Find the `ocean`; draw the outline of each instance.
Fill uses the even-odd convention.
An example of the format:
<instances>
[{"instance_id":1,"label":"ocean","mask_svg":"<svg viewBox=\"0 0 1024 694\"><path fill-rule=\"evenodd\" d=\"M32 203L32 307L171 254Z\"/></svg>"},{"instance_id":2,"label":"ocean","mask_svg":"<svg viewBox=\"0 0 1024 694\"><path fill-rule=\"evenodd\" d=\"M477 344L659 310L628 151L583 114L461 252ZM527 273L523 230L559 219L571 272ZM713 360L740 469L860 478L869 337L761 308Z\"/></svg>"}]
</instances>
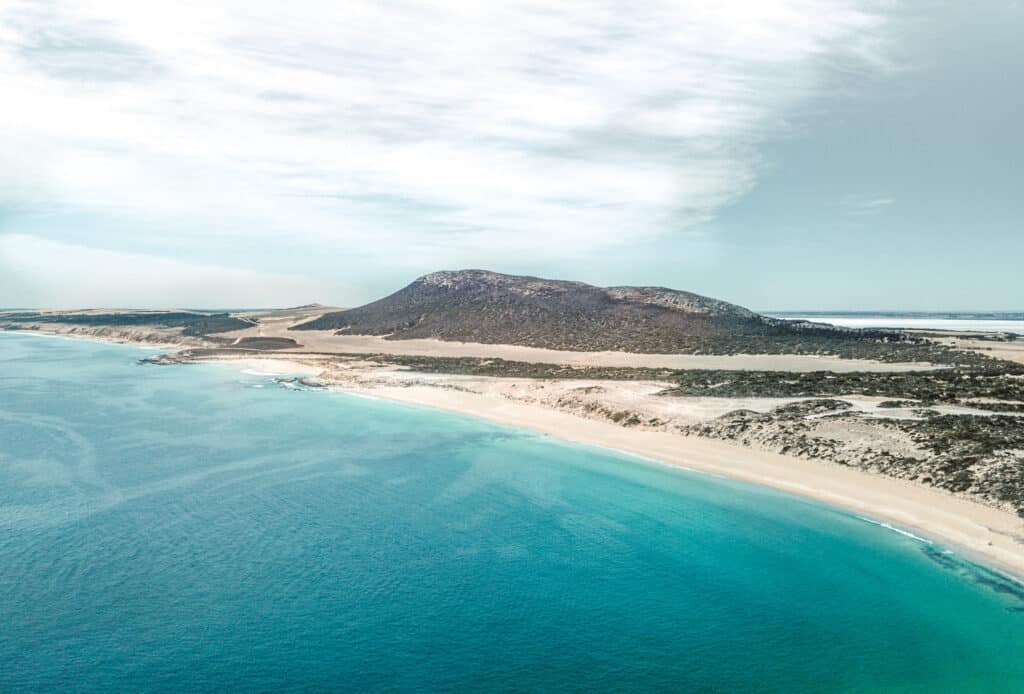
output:
<instances>
[{"instance_id":1,"label":"ocean","mask_svg":"<svg viewBox=\"0 0 1024 694\"><path fill-rule=\"evenodd\" d=\"M1024 691L1024 588L937 545L824 505L765 489L672 468L443 412L335 393L282 388L272 377L226 365L153 366L136 363L154 349L8 333L0 335L0 691L637 691Z\"/></svg>"},{"instance_id":2,"label":"ocean","mask_svg":"<svg viewBox=\"0 0 1024 694\"><path fill-rule=\"evenodd\" d=\"M991 332L1024 335L1024 313L1016 312L823 312L769 312L765 314L780 318L805 320L827 323L843 327L928 330L968 332Z\"/></svg>"}]
</instances>

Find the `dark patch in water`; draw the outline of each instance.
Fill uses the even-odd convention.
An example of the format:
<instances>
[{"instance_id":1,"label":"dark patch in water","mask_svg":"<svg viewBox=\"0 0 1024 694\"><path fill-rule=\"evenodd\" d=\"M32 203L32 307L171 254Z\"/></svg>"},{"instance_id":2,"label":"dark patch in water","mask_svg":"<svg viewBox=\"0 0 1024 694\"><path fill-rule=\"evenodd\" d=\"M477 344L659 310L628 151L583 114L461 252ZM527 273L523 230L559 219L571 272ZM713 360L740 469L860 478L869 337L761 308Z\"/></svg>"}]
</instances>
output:
<instances>
[{"instance_id":1,"label":"dark patch in water","mask_svg":"<svg viewBox=\"0 0 1024 694\"><path fill-rule=\"evenodd\" d=\"M987 568L958 558L930 545L923 545L921 550L929 559L945 569L956 572L963 578L997 593L1010 596L1021 604L1007 607L1008 611L1024 613L1024 584L1014 579Z\"/></svg>"},{"instance_id":2,"label":"dark patch in water","mask_svg":"<svg viewBox=\"0 0 1024 694\"><path fill-rule=\"evenodd\" d=\"M952 555L947 554L931 545L923 545L920 550L930 559L944 568L951 570L956 570L962 568L961 563L956 560Z\"/></svg>"},{"instance_id":3,"label":"dark patch in water","mask_svg":"<svg viewBox=\"0 0 1024 694\"><path fill-rule=\"evenodd\" d=\"M998 592L1012 596L1024 603L1024 585L1010 578L997 573L983 567L972 567L976 576L975 580L980 584L987 586Z\"/></svg>"},{"instance_id":4,"label":"dark patch in water","mask_svg":"<svg viewBox=\"0 0 1024 694\"><path fill-rule=\"evenodd\" d=\"M316 382L310 381L304 377L278 377L273 379L280 387L295 391L316 390L324 389L326 387Z\"/></svg>"}]
</instances>

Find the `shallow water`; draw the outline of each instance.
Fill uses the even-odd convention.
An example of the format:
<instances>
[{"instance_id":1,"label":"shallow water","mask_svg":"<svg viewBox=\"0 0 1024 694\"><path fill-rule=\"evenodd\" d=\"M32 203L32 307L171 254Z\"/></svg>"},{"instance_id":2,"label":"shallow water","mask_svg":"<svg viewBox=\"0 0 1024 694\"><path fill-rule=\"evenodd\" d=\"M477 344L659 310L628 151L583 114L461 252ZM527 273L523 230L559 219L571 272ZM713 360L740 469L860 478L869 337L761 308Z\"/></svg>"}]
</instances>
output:
<instances>
[{"instance_id":1,"label":"shallow water","mask_svg":"<svg viewBox=\"0 0 1024 694\"><path fill-rule=\"evenodd\" d=\"M943 549L828 507L764 489L680 471L450 414L328 392L286 390L269 377L226 366L143 366L140 348L0 333L0 689L93 691L462 689L469 690L675 690L1024 691L1024 589Z\"/></svg>"}]
</instances>

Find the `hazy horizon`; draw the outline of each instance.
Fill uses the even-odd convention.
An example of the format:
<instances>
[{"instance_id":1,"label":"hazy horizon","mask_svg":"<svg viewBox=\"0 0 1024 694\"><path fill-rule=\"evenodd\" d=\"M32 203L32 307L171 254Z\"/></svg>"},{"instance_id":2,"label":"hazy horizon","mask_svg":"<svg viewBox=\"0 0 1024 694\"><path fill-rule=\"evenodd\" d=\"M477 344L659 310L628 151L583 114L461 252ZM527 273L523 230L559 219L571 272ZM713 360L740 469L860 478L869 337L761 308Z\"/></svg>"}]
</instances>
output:
<instances>
[{"instance_id":1,"label":"hazy horizon","mask_svg":"<svg viewBox=\"0 0 1024 694\"><path fill-rule=\"evenodd\" d=\"M763 315L784 317L809 316L835 316L852 315L879 316L886 315L903 316L988 315L1000 320L1009 317L1024 316L1024 309L1017 310L993 309L975 307L966 309L946 310L851 308L806 309L800 308L765 308L756 306L743 306ZM219 305L154 304L150 305L54 305L50 306L10 305L0 305L0 311L31 310L96 310L100 309L156 311L170 309L190 310L208 312L257 311L296 308L308 305L320 305L330 308L353 308L360 304L343 304L327 303L315 300L299 304L255 305L251 304Z\"/></svg>"},{"instance_id":2,"label":"hazy horizon","mask_svg":"<svg viewBox=\"0 0 1024 694\"><path fill-rule=\"evenodd\" d=\"M173 309L203 311L252 311L294 308L310 305L320 305L332 308L353 308L382 298L405 287L406 283L364 301L344 303L333 303L314 299L301 302L269 304L236 303L232 304L169 304L165 303L105 304L0 305L0 311L23 310L95 310L99 309L122 310L160 310ZM994 309L977 306L953 309L885 308L870 307L818 308L793 307L789 308L765 307L742 304L721 296L715 296L688 288L667 286L666 288L692 292L739 305L764 315L785 317L798 316L820 316L852 314L909 316L916 314L935 316L955 314L988 314L1001 317L1024 315L1024 308L1014 309ZM565 279L571 281L582 281L569 278L547 277L543 279ZM660 285L632 285L637 286L664 286Z\"/></svg>"},{"instance_id":3,"label":"hazy horizon","mask_svg":"<svg viewBox=\"0 0 1024 694\"><path fill-rule=\"evenodd\" d=\"M440 1L277 4L228 0L155 7L115 0L87 3L35 0L0 7L0 141L8 155L0 166L0 303L29 308L104 307L358 305L378 298L433 270L468 267L609 285L658 285L691 291L761 310L1023 311L1024 203L1019 163L1024 95L1012 81L1024 68L1018 33L1024 21L1021 2L899 4L880 0L787 0L627 4L570 2L554 8L527 1L487 7Z\"/></svg>"}]
</instances>

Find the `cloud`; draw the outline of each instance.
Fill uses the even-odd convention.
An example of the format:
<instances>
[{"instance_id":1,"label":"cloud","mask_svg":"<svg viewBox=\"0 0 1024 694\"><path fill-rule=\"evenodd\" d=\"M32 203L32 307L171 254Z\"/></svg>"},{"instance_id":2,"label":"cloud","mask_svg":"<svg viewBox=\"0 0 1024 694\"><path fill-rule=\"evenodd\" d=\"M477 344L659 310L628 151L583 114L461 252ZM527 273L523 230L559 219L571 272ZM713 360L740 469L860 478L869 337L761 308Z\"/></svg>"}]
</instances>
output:
<instances>
[{"instance_id":1,"label":"cloud","mask_svg":"<svg viewBox=\"0 0 1024 694\"><path fill-rule=\"evenodd\" d=\"M34 69L57 79L99 81L138 80L152 79L160 74L160 67L148 54L145 48L120 39L112 32L107 23L86 17L77 22L66 22L54 11L58 8L41 2L20 6L6 16L9 22L6 33L9 52Z\"/></svg>"},{"instance_id":2,"label":"cloud","mask_svg":"<svg viewBox=\"0 0 1024 694\"><path fill-rule=\"evenodd\" d=\"M19 219L57 209L81 212L136 231L129 243L191 249L201 256L207 238L255 240L271 249L293 241L330 253L344 249L363 259L375 253L390 263L416 265L449 259L569 258L693 229L756 184L760 143L784 129L837 65L884 66L882 4L868 0L744 0L629 3L583 0L476 3L448 0L383 3L375 0L271 2L228 0L158 4L121 0L7 2L0 14L0 79L4 85L0 145L7 155L0 171L0 208L19 209ZM36 225L40 234L64 239L67 227Z\"/></svg>"},{"instance_id":3,"label":"cloud","mask_svg":"<svg viewBox=\"0 0 1024 694\"><path fill-rule=\"evenodd\" d=\"M895 199L891 197L865 194L852 194L843 197L839 202L840 206L845 209L846 213L853 216L863 216L880 214L887 208L895 203Z\"/></svg>"},{"instance_id":4,"label":"cloud","mask_svg":"<svg viewBox=\"0 0 1024 694\"><path fill-rule=\"evenodd\" d=\"M4 307L90 308L95 307L160 307L219 308L295 306L350 293L351 289L339 284L327 284L289 275L257 272L209 264L201 264L141 254L102 250L20 235L0 235L0 296ZM17 305L9 305L12 296L18 298ZM215 297L216 304L211 305L211 297Z\"/></svg>"}]
</instances>

